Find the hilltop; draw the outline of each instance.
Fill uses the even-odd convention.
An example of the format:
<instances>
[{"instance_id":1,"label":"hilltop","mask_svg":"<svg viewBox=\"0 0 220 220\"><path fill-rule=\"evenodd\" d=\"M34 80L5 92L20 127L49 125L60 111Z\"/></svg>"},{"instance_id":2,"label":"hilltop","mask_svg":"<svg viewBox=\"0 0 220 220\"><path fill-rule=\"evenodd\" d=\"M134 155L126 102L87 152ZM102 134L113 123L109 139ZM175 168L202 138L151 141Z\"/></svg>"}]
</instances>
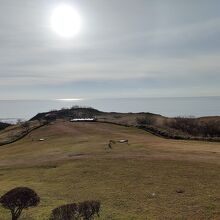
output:
<instances>
[{"instance_id":1,"label":"hilltop","mask_svg":"<svg viewBox=\"0 0 220 220\"><path fill-rule=\"evenodd\" d=\"M44 120L48 118L49 117L56 119L69 119L79 117L92 117L104 114L104 112L102 112L93 108L87 107L83 107L75 106L71 108L64 108L60 110L54 110L47 112L37 114L37 115L30 119L30 121L39 120Z\"/></svg>"},{"instance_id":2,"label":"hilltop","mask_svg":"<svg viewBox=\"0 0 220 220\"><path fill-rule=\"evenodd\" d=\"M91 108L89 108L76 106L69 109L54 110L48 112L40 113L35 116L28 121L19 123L15 125L5 125L4 129L0 132L0 146L7 144L12 143L26 136L29 132L47 124L57 120L70 121L73 119L86 118L94 118L96 122L109 123L119 125L135 127L144 130L153 134L164 138L173 139L192 140L211 141L220 142L220 116L211 117L189 118L185 117L181 117L171 118L156 114L143 112L139 113L126 113L108 112L104 112Z\"/></svg>"},{"instance_id":3,"label":"hilltop","mask_svg":"<svg viewBox=\"0 0 220 220\"><path fill-rule=\"evenodd\" d=\"M90 108L76 106L69 109L65 109L50 111L51 112L40 113L33 117L30 121L41 120L51 121L56 119L60 119L69 120L75 118L89 118L94 117L97 121L109 123L113 123L126 126L134 126L148 131L156 135L168 138L177 139L207 140L212 141L220 141L220 116L210 117L202 117L198 118L190 117L179 117L171 118L156 114L143 112L139 113L126 113L108 112L104 112L91 108Z\"/></svg>"}]
</instances>

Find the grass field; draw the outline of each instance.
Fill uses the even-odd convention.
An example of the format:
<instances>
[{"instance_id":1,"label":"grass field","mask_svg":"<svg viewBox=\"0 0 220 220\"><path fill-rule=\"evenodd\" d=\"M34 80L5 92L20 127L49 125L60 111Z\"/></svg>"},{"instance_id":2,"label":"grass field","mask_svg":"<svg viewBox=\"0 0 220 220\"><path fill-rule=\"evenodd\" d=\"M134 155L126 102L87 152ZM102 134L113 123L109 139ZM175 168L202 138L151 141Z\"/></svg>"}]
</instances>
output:
<instances>
[{"instance_id":1,"label":"grass field","mask_svg":"<svg viewBox=\"0 0 220 220\"><path fill-rule=\"evenodd\" d=\"M50 125L39 128L18 142L0 147L0 195L13 188L19 186L25 186L33 188L41 198L41 202L39 206L23 212L21 219L26 220L43 220L48 218L52 209L62 204L82 201L90 199L97 199L101 201L102 207L100 220L105 219L113 220L160 219L216 219L220 219L220 143L169 140L160 138L138 129L102 123L74 123L58 121ZM109 139L128 139L130 144L114 144L112 150L108 149L108 143ZM10 214L7 210L0 208L0 220L10 220ZM179 188L185 193L176 193ZM40 138L44 137L45 141L39 142Z\"/></svg>"}]
</instances>

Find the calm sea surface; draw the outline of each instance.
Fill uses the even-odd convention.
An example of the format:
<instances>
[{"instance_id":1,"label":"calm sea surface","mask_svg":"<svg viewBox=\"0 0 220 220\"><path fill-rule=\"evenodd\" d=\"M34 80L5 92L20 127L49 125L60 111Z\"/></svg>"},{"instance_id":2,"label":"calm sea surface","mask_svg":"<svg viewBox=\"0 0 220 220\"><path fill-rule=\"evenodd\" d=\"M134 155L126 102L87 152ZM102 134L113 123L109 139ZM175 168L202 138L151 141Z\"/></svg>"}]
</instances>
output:
<instances>
[{"instance_id":1,"label":"calm sea surface","mask_svg":"<svg viewBox=\"0 0 220 220\"><path fill-rule=\"evenodd\" d=\"M77 101L51 100L4 100L0 101L0 121L16 121L18 118L23 119L29 119L35 115L40 112L44 112L55 109L60 109L64 107L71 107L74 105L86 106L90 106L104 111L111 112L113 111L118 112L150 112L160 114L166 116L213 116L220 115L220 97L199 97L194 98L140 98L98 99L92 99Z\"/></svg>"}]
</instances>

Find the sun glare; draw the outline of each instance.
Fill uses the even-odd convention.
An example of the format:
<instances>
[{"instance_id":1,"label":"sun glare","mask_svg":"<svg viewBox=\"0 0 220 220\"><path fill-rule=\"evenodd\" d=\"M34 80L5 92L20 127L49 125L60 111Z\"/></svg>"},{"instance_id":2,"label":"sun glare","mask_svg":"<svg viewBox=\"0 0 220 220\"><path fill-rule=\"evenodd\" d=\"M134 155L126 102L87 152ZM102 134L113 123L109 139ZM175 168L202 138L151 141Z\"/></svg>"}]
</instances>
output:
<instances>
[{"instance_id":1,"label":"sun glare","mask_svg":"<svg viewBox=\"0 0 220 220\"><path fill-rule=\"evenodd\" d=\"M58 101L70 102L77 101L81 101L84 99L80 98L65 98L61 99L55 99Z\"/></svg>"},{"instance_id":2,"label":"sun glare","mask_svg":"<svg viewBox=\"0 0 220 220\"><path fill-rule=\"evenodd\" d=\"M51 16L51 26L54 31L59 35L63 37L72 37L79 33L79 32L81 28L81 18L79 14L75 9L68 5L61 5L54 9L54 10Z\"/></svg>"}]
</instances>

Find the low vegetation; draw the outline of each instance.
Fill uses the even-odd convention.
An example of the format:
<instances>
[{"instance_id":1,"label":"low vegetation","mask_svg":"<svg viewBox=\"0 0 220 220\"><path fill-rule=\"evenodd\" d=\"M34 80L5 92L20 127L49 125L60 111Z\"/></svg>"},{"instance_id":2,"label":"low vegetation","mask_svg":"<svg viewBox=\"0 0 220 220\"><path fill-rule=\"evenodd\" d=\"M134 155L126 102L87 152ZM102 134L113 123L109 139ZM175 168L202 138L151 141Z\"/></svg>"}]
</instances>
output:
<instances>
[{"instance_id":1,"label":"low vegetation","mask_svg":"<svg viewBox=\"0 0 220 220\"><path fill-rule=\"evenodd\" d=\"M48 121L43 120L39 121L37 119L36 121L32 121L20 122L20 121L15 125L13 125L9 126L0 132L0 146L1 146L13 143L23 138L29 134L30 132L43 126L49 123L46 122Z\"/></svg>"},{"instance_id":2,"label":"low vegetation","mask_svg":"<svg viewBox=\"0 0 220 220\"><path fill-rule=\"evenodd\" d=\"M0 130L2 130L10 126L10 124L6 123L0 122Z\"/></svg>"},{"instance_id":3,"label":"low vegetation","mask_svg":"<svg viewBox=\"0 0 220 220\"><path fill-rule=\"evenodd\" d=\"M20 216L23 210L24 209L28 209L28 208L37 206L39 204L40 200L39 196L31 189L26 187L19 187L11 190L5 194L0 198L0 202L3 207L10 210L11 214L12 220L17 220Z\"/></svg>"},{"instance_id":4,"label":"low vegetation","mask_svg":"<svg viewBox=\"0 0 220 220\"><path fill-rule=\"evenodd\" d=\"M90 107L86 107L74 106L71 108L64 108L60 110L53 110L49 112L44 113L40 113L35 116L31 119L30 119L31 121L38 120L44 120L49 121L47 120L63 119L82 118L91 118L99 115L103 113L100 111Z\"/></svg>"},{"instance_id":5,"label":"low vegetation","mask_svg":"<svg viewBox=\"0 0 220 220\"><path fill-rule=\"evenodd\" d=\"M184 219L191 220L198 219L203 220L220 219L220 189L219 185L220 179L219 173L220 167L220 152L219 143L211 142L172 140L158 137L140 129L99 122L85 123L87 122L73 123L62 120L58 120L34 130L22 139L12 144L0 147L0 195L4 195L8 190L18 186L25 186L35 190L40 197L40 202L37 207L26 210L21 213L19 220L48 220L56 207L74 203L78 204L82 201L100 200L102 204L99 219L95 213L93 219L107 220L128 220L163 219ZM0 207L0 220L9 220L10 213L7 209ZM112 149L108 148L109 140L128 140L128 144L115 143ZM45 141L39 141L42 137Z\"/></svg>"},{"instance_id":6,"label":"low vegetation","mask_svg":"<svg viewBox=\"0 0 220 220\"><path fill-rule=\"evenodd\" d=\"M136 121L138 127L163 137L175 139L188 139L201 140L220 141L220 119L218 120L202 120L202 118L186 117L166 118L158 123L157 118L151 115L147 115L143 117L137 117Z\"/></svg>"},{"instance_id":7,"label":"low vegetation","mask_svg":"<svg viewBox=\"0 0 220 220\"><path fill-rule=\"evenodd\" d=\"M174 129L179 130L193 136L208 137L220 137L220 121L201 121L196 118L178 117L176 118L175 118L171 121L167 122L167 126Z\"/></svg>"},{"instance_id":8,"label":"low vegetation","mask_svg":"<svg viewBox=\"0 0 220 220\"><path fill-rule=\"evenodd\" d=\"M81 220L79 219L88 220L92 220L96 214L99 218L100 207L100 203L99 201L89 200L91 201L86 201L79 203L75 203L63 205L54 209L51 214L50 219L51 220Z\"/></svg>"},{"instance_id":9,"label":"low vegetation","mask_svg":"<svg viewBox=\"0 0 220 220\"><path fill-rule=\"evenodd\" d=\"M110 112L110 113L98 111L98 110L88 107L75 106L69 109L54 110L49 112L39 114L32 118L31 121L37 120L41 121L45 121L49 123L57 119L62 119L69 120L75 118L90 118L95 117L98 121L107 123L112 123L129 126L136 126L145 130L149 131L153 133L167 138L180 139L210 140L211 141L220 141L220 117L205 117L201 118L187 117L178 117L172 118L164 117L160 115L149 113L122 113Z\"/></svg>"},{"instance_id":10,"label":"low vegetation","mask_svg":"<svg viewBox=\"0 0 220 220\"><path fill-rule=\"evenodd\" d=\"M153 115L146 115L142 117L137 117L136 121L138 125L149 125L147 126L155 125L156 119Z\"/></svg>"},{"instance_id":11,"label":"low vegetation","mask_svg":"<svg viewBox=\"0 0 220 220\"><path fill-rule=\"evenodd\" d=\"M76 203L71 203L73 204L68 204L60 206L52 210L52 212L49 220L64 220L62 219L69 220L78 220L79 218L79 216L78 207Z\"/></svg>"},{"instance_id":12,"label":"low vegetation","mask_svg":"<svg viewBox=\"0 0 220 220\"><path fill-rule=\"evenodd\" d=\"M11 190L5 194L0 198L0 203L4 209L9 209L11 213L11 219L14 220L18 220L23 210L23 209L27 209L31 207L36 207L40 202L40 198L35 191L27 187L18 187ZM68 204L60 206L52 210L49 220L81 220L79 219L88 220L92 220L96 214L99 218L100 206L100 201L90 200L84 202Z\"/></svg>"}]
</instances>

